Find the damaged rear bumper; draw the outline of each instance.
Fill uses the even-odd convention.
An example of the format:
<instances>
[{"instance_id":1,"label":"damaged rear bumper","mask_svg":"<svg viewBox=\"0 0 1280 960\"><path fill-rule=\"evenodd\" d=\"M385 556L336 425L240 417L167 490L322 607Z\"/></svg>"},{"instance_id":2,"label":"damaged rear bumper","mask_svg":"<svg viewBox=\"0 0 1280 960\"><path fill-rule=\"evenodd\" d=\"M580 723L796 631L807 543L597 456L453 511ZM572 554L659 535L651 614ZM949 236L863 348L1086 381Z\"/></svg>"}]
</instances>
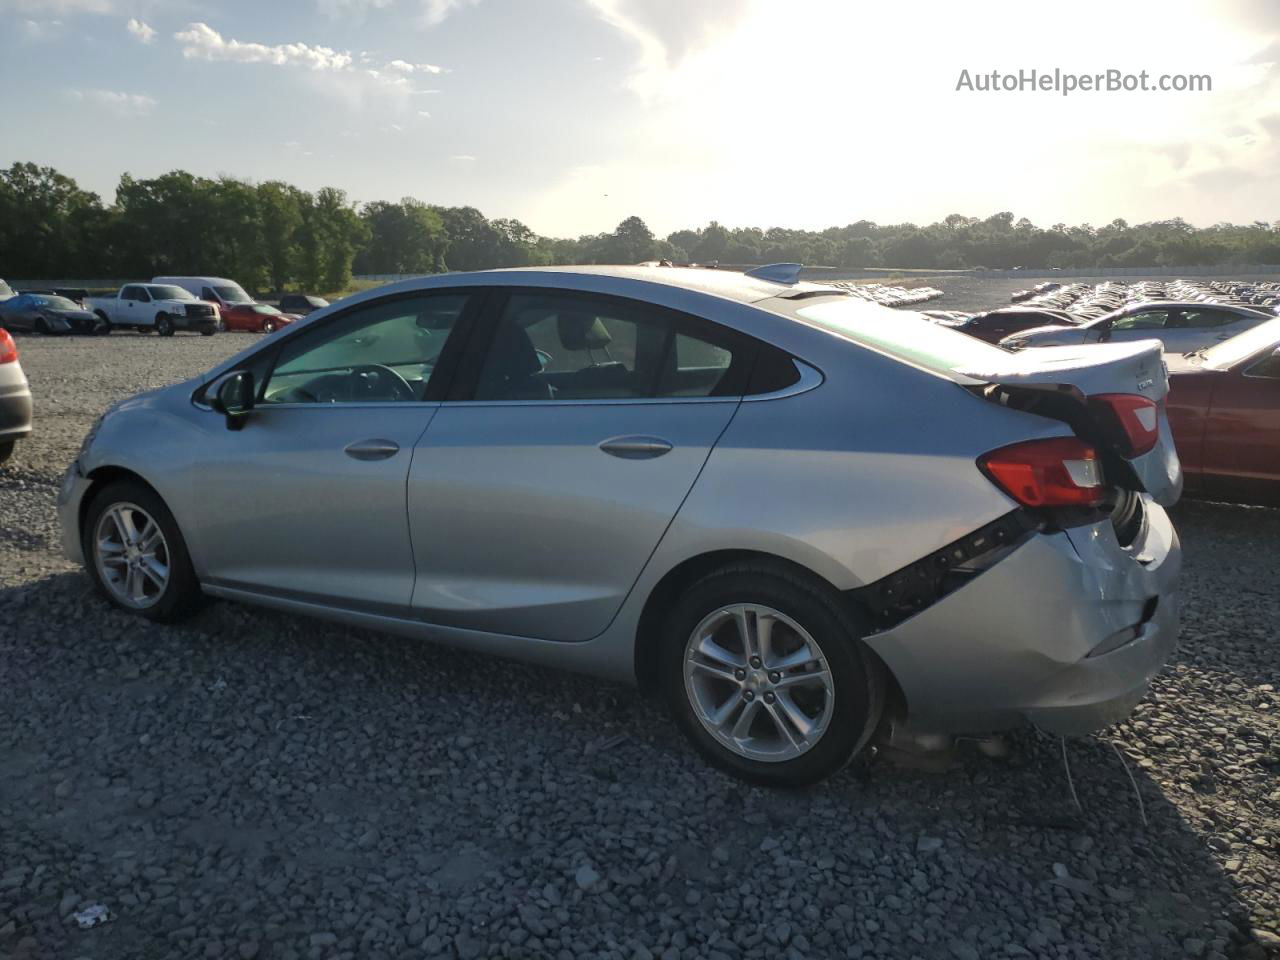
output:
<instances>
[{"instance_id":1,"label":"damaged rear bumper","mask_svg":"<svg viewBox=\"0 0 1280 960\"><path fill-rule=\"evenodd\" d=\"M1031 723L1051 733L1080 734L1100 729L1125 717L1140 700L1176 645L1179 626L1178 578L1182 552L1171 522L1162 507L1146 497L1146 524L1133 545L1121 547L1109 520L1050 534L1037 533L971 582L894 627L866 639L898 681L906 701L905 729L934 733L978 733Z\"/></svg>"}]
</instances>

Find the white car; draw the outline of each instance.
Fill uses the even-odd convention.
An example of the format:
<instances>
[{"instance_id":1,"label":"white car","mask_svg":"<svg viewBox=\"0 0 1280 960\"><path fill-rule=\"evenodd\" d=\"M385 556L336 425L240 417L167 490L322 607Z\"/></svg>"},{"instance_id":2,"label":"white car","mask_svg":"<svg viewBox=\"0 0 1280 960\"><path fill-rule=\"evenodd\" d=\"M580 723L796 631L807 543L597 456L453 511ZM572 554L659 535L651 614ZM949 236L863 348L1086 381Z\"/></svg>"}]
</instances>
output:
<instances>
[{"instance_id":1,"label":"white car","mask_svg":"<svg viewBox=\"0 0 1280 960\"><path fill-rule=\"evenodd\" d=\"M1010 349L1158 339L1163 342L1165 352L1184 353L1211 346L1236 336L1272 318L1271 314L1255 309L1215 303L1154 301L1131 304L1097 319L1077 325L1045 326L1028 329L1011 335L1000 341L1000 345Z\"/></svg>"}]
</instances>

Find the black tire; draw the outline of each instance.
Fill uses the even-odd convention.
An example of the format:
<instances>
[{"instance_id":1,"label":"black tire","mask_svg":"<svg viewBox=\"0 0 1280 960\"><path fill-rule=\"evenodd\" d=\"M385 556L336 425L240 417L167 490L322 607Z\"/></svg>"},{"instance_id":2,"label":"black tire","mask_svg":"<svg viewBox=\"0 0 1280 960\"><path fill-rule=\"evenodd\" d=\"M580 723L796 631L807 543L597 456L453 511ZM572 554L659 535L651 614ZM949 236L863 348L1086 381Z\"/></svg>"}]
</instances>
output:
<instances>
[{"instance_id":1,"label":"black tire","mask_svg":"<svg viewBox=\"0 0 1280 960\"><path fill-rule=\"evenodd\" d=\"M175 328L172 320L167 314L161 313L156 317L155 328L158 335L166 337L173 336L175 332Z\"/></svg>"},{"instance_id":2,"label":"black tire","mask_svg":"<svg viewBox=\"0 0 1280 960\"><path fill-rule=\"evenodd\" d=\"M0 441L0 466L8 461L12 456L16 445L16 441L12 440Z\"/></svg>"},{"instance_id":3,"label":"black tire","mask_svg":"<svg viewBox=\"0 0 1280 960\"><path fill-rule=\"evenodd\" d=\"M94 313L97 320L93 332L95 335L102 336L109 335L112 329L112 325L105 313L98 311Z\"/></svg>"},{"instance_id":4,"label":"black tire","mask_svg":"<svg viewBox=\"0 0 1280 960\"><path fill-rule=\"evenodd\" d=\"M48 323L43 317L39 317L35 322L33 329L35 333L43 335L50 335L50 331Z\"/></svg>"},{"instance_id":5,"label":"black tire","mask_svg":"<svg viewBox=\"0 0 1280 960\"><path fill-rule=\"evenodd\" d=\"M270 321L266 321L263 323L262 332L265 333L270 333L274 332L276 328L274 322Z\"/></svg>"},{"instance_id":6,"label":"black tire","mask_svg":"<svg viewBox=\"0 0 1280 960\"><path fill-rule=\"evenodd\" d=\"M202 328L199 333L203 336L212 336L218 331L214 328Z\"/></svg>"},{"instance_id":7,"label":"black tire","mask_svg":"<svg viewBox=\"0 0 1280 960\"><path fill-rule=\"evenodd\" d=\"M862 633L837 592L823 583L781 566L752 563L724 567L694 584L680 597L669 614L663 632L660 669L662 689L681 729L711 763L744 780L771 786L803 786L825 779L843 768L865 745L878 725L883 704L885 683L880 662L862 646ZM830 721L815 743L794 758L774 761L748 758L721 743L704 727L689 699L684 676L686 642L706 617L721 608L739 603L756 604L777 610L803 628L819 648L829 667L834 695Z\"/></svg>"},{"instance_id":8,"label":"black tire","mask_svg":"<svg viewBox=\"0 0 1280 960\"><path fill-rule=\"evenodd\" d=\"M121 480L109 484L94 495L86 511L81 536L86 571L98 592L114 606L157 622L176 622L192 615L203 606L204 597L196 578L184 540L175 520L163 501L151 488L136 480ZM164 589L152 605L139 609L120 602L104 582L98 569L94 532L102 515L113 506L122 503L135 504L150 515L160 526L167 548L169 576Z\"/></svg>"}]
</instances>

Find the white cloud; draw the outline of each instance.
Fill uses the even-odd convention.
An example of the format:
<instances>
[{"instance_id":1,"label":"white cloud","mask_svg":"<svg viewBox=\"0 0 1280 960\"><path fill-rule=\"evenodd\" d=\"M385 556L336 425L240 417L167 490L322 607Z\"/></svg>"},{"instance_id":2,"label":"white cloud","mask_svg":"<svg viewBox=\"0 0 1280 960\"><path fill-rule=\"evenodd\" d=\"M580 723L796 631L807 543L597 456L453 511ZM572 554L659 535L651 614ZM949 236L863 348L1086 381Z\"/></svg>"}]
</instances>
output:
<instances>
[{"instance_id":1,"label":"white cloud","mask_svg":"<svg viewBox=\"0 0 1280 960\"><path fill-rule=\"evenodd\" d=\"M341 71L351 67L352 59L349 53L341 53L325 46L314 46L304 43L291 43L272 45L224 38L220 33L203 22L191 23L187 30L175 34L174 38L183 44L183 56L188 59L253 63L267 63L279 66L291 65L300 66L319 71Z\"/></svg>"},{"instance_id":2,"label":"white cloud","mask_svg":"<svg viewBox=\"0 0 1280 960\"><path fill-rule=\"evenodd\" d=\"M437 65L424 63L418 64L411 63L397 59L389 62L386 66L386 70L409 75L416 73L441 74L445 69Z\"/></svg>"},{"instance_id":3,"label":"white cloud","mask_svg":"<svg viewBox=\"0 0 1280 960\"><path fill-rule=\"evenodd\" d=\"M423 110L418 110L418 116L424 118L430 118L431 115L429 111Z\"/></svg>"},{"instance_id":4,"label":"white cloud","mask_svg":"<svg viewBox=\"0 0 1280 960\"><path fill-rule=\"evenodd\" d=\"M131 18L127 24L127 31L144 44L148 44L152 43L156 35L156 31L146 23L135 18Z\"/></svg>"},{"instance_id":5,"label":"white cloud","mask_svg":"<svg viewBox=\"0 0 1280 960\"><path fill-rule=\"evenodd\" d=\"M472 162L477 159L474 155L466 154L457 154L450 157L451 160L461 162Z\"/></svg>"},{"instance_id":6,"label":"white cloud","mask_svg":"<svg viewBox=\"0 0 1280 960\"><path fill-rule=\"evenodd\" d=\"M358 20L364 20L370 11L385 9L395 5L398 0L316 0L319 10L332 18L347 17ZM416 5L420 8L419 25L429 28L436 26L449 17L452 13L465 7L476 5L480 0L416 0Z\"/></svg>"},{"instance_id":7,"label":"white cloud","mask_svg":"<svg viewBox=\"0 0 1280 960\"><path fill-rule=\"evenodd\" d=\"M378 68L365 65L370 62L367 52L360 52L358 63L350 52L304 43L266 44L226 38L206 23L191 23L187 30L174 34L174 38L181 44L184 57L189 59L302 67L315 77L313 85L329 95L335 96L358 107L369 93L403 98L424 91L416 90L412 79L415 75L447 73L444 67L395 59Z\"/></svg>"},{"instance_id":8,"label":"white cloud","mask_svg":"<svg viewBox=\"0 0 1280 960\"><path fill-rule=\"evenodd\" d=\"M156 100L151 96L100 89L72 90L71 95L73 99L101 108L120 117L130 117L143 116L151 113L157 104Z\"/></svg>"}]
</instances>

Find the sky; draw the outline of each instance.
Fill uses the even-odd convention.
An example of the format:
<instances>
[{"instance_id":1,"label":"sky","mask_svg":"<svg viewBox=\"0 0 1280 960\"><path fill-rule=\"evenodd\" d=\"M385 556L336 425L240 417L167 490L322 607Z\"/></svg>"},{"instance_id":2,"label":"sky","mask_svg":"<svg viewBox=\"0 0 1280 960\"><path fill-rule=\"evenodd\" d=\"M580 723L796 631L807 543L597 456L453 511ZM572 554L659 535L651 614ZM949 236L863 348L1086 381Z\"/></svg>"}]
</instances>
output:
<instances>
[{"instance_id":1,"label":"sky","mask_svg":"<svg viewBox=\"0 0 1280 960\"><path fill-rule=\"evenodd\" d=\"M142 179L180 167L200 175L286 180L308 189L339 186L356 202L416 197L430 203L477 206L489 217L518 217L541 235L568 236L605 231L636 214L660 234L717 220L729 226L817 228L862 220L927 223L954 213L983 217L1006 209L1042 225L1183 217L1195 224L1280 220L1280 5L1276 0L1077 0L1070 5L1001 0L574 0L0 0L0 165L23 160L54 166L110 202L122 172ZM1209 75L1212 91L1016 92L957 89L961 77L1034 70L1047 71Z\"/></svg>"}]
</instances>

